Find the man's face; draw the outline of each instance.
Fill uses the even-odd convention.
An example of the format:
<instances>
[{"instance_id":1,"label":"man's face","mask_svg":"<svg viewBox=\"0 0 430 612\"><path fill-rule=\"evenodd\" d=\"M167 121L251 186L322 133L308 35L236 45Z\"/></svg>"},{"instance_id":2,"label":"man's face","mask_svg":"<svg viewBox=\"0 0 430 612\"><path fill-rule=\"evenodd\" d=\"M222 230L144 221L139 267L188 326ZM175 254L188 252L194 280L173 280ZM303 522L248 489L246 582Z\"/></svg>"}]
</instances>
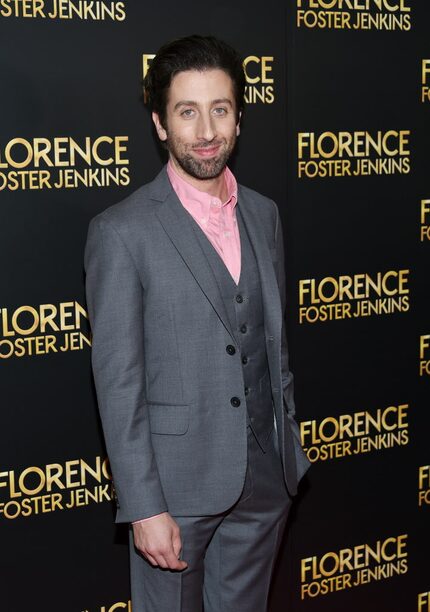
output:
<instances>
[{"instance_id":1,"label":"man's face","mask_svg":"<svg viewBox=\"0 0 430 612\"><path fill-rule=\"evenodd\" d=\"M229 75L220 68L202 71L186 71L178 73L172 80L168 94L165 125L161 125L157 113L152 114L159 138L166 143L172 161L177 169L198 180L214 179L221 174L233 150L239 131L239 123L236 118L236 113L233 83Z\"/></svg>"}]
</instances>

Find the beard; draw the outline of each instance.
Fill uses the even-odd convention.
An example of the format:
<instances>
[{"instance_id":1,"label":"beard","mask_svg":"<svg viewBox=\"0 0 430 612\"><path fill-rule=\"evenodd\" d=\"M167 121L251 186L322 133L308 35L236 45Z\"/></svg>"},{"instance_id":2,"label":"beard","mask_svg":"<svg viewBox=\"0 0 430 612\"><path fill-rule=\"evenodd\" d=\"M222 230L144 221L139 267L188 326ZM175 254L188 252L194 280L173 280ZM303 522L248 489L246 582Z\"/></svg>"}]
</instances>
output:
<instances>
[{"instance_id":1,"label":"beard","mask_svg":"<svg viewBox=\"0 0 430 612\"><path fill-rule=\"evenodd\" d=\"M216 178L223 172L228 160L232 154L237 138L235 134L228 140L222 139L206 142L200 142L193 145L187 145L173 135L168 135L166 143L169 152L175 159L184 172L196 179L201 180L208 180ZM216 156L206 159L198 159L192 156L190 150L196 149L211 148L216 146L220 146L220 150Z\"/></svg>"}]
</instances>

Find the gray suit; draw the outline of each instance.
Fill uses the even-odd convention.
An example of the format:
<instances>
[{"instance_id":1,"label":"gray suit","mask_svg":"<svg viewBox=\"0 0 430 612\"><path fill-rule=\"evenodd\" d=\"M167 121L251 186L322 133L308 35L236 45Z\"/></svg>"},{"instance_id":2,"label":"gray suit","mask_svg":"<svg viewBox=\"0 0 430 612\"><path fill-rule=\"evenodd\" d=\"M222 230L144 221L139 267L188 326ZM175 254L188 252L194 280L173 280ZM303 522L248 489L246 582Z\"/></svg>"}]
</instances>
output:
<instances>
[{"instance_id":1,"label":"gray suit","mask_svg":"<svg viewBox=\"0 0 430 612\"><path fill-rule=\"evenodd\" d=\"M101 417L117 495L117 522L129 522L168 510L174 516L219 516L235 504L243 491L248 462L249 436L243 373L239 349L234 356L225 347L238 347L228 310L206 256L164 169L153 182L142 187L122 202L109 208L93 219L90 225L85 256L88 309L93 332L92 361ZM283 318L285 303L284 259L282 233L277 207L272 201L249 189L239 186L238 199L241 214L258 266L264 315L264 333L277 437L284 481L290 495L295 495L298 482L310 464L301 449L298 427L294 420L293 379L288 367L288 357Z\"/></svg>"}]
</instances>

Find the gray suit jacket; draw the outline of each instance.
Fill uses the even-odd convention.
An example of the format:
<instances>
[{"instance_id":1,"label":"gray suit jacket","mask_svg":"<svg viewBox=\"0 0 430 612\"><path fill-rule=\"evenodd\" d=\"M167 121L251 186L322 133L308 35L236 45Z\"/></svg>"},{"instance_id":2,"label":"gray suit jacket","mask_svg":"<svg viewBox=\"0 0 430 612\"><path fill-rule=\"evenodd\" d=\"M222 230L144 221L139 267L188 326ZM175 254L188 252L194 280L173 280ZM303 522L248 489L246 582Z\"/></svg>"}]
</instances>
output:
<instances>
[{"instance_id":1,"label":"gray suit jacket","mask_svg":"<svg viewBox=\"0 0 430 612\"><path fill-rule=\"evenodd\" d=\"M244 482L247 457L246 412L240 350L233 356L226 351L226 345L236 344L227 313L214 276L196 237L185 211L172 188L165 167L153 181L95 217L90 223L85 254L87 302L93 336L92 363L100 413L117 496L117 522L133 521L168 510L172 515L211 515L224 511L238 499ZM284 256L281 224L275 202L239 185L238 199L243 219L256 255L261 277L266 341L278 435L286 483L290 493L295 495L298 481L310 465L300 446L299 430L294 420L293 377L289 369L283 315L285 304ZM232 407L231 397L241 398L241 406Z\"/></svg>"}]
</instances>

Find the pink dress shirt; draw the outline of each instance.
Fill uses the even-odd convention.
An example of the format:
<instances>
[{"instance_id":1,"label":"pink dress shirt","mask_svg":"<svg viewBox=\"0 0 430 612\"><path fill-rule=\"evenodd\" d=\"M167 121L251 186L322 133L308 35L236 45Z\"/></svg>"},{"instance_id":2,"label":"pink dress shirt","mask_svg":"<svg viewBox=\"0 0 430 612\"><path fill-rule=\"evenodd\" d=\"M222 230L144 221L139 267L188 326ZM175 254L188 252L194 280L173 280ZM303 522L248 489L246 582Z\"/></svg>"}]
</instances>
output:
<instances>
[{"instance_id":1,"label":"pink dress shirt","mask_svg":"<svg viewBox=\"0 0 430 612\"><path fill-rule=\"evenodd\" d=\"M179 199L184 207L192 216L201 228L216 250L230 273L236 284L239 282L241 265L240 237L236 218L237 190L237 181L227 166L224 171L224 177L228 195L227 199L224 203L218 198L197 189L180 176L174 169L173 164L169 161L167 170L170 181Z\"/></svg>"},{"instance_id":2,"label":"pink dress shirt","mask_svg":"<svg viewBox=\"0 0 430 612\"><path fill-rule=\"evenodd\" d=\"M241 266L241 257L240 238L235 209L237 202L237 181L227 166L224 171L224 175L228 196L224 203L218 198L210 195L197 189L185 180L175 171L173 165L169 160L167 170L171 184L184 208L189 212L208 238L218 253L237 285L239 281ZM146 521L161 515L156 515L133 522L134 524Z\"/></svg>"}]
</instances>

